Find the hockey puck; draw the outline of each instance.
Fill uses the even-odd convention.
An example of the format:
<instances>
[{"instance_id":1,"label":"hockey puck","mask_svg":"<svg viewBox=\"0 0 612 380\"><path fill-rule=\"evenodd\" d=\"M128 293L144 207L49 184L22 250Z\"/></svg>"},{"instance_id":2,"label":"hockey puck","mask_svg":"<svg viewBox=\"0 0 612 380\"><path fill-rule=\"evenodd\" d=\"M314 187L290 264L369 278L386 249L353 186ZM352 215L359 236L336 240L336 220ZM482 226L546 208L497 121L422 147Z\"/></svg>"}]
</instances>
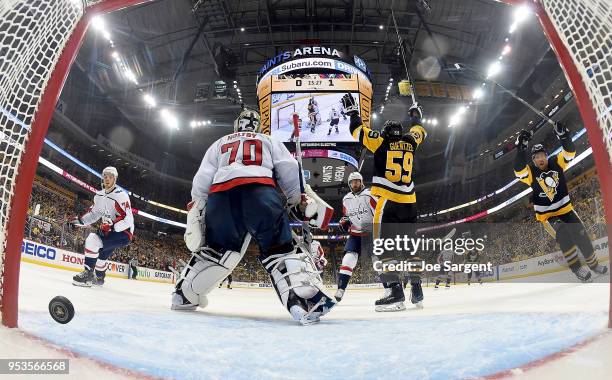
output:
<instances>
[{"instance_id":1,"label":"hockey puck","mask_svg":"<svg viewBox=\"0 0 612 380\"><path fill-rule=\"evenodd\" d=\"M57 322L61 324L65 324L71 321L75 314L73 305L66 297L60 296L55 296L49 303L49 312L52 318Z\"/></svg>"}]
</instances>

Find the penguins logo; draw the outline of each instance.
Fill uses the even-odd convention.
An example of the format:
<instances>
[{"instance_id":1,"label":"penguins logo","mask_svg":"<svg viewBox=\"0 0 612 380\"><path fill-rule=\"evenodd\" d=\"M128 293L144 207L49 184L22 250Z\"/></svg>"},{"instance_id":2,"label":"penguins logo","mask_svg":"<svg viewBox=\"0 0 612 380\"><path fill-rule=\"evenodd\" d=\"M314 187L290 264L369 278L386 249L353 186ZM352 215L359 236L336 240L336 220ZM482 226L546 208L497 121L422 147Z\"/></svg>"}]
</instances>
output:
<instances>
[{"instance_id":1,"label":"penguins logo","mask_svg":"<svg viewBox=\"0 0 612 380\"><path fill-rule=\"evenodd\" d=\"M557 171L549 171L541 173L537 180L539 184L543 191L543 192L538 195L541 197L547 197L551 201L553 200L557 192L557 188L559 183L559 175Z\"/></svg>"}]
</instances>

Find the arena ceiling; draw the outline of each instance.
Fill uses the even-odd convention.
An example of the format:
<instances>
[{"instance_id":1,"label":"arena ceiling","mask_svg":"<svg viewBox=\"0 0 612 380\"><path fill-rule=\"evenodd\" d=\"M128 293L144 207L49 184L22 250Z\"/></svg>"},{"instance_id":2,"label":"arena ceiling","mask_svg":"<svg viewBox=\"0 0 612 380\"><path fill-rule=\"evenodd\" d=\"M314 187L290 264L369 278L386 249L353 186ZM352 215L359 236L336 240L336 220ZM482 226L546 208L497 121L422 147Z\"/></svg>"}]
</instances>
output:
<instances>
[{"instance_id":1,"label":"arena ceiling","mask_svg":"<svg viewBox=\"0 0 612 380\"><path fill-rule=\"evenodd\" d=\"M248 105L256 105L255 84L257 71L270 58L283 51L303 45L331 46L364 59L372 72L375 110L383 104L390 77L396 83L406 76L404 63L399 51L399 36L407 54L407 63L413 80L477 87L481 81L475 74L455 69L454 63L461 62L483 72L504 46L513 15L512 7L493 0L412 0L408 1L349 0L161 0L105 16L103 30L91 28L74 67L86 75L96 89L85 85L78 101L95 104L102 97L116 107L125 125L126 119L137 135L152 142L140 147L137 153L147 157L157 157L161 145L164 151L196 166L208 145L231 130L231 124L240 107L233 80L241 91L242 100ZM494 90L487 94L459 128L447 128L449 117L456 108L467 102L447 97L424 97L419 99L425 109L426 117L438 119L438 126L429 125L430 137L421 154L425 158L440 158L460 162L466 151L498 135L525 111L500 91ZM509 88L533 99L546 90L547 83L560 72L538 25L535 17L513 33L513 50L505 60L499 81ZM393 85L383 113L373 125L379 126L383 119L404 119L410 98L398 96L398 87ZM96 120L96 113L105 113L105 129L113 122L107 110L90 105L71 107L76 112L87 112L89 120ZM211 95L217 79L224 79L229 87L227 99L214 99ZM159 111L165 108L175 114L178 129L168 128ZM212 121L205 126L190 128L191 120ZM155 107L146 104L142 94L150 94L155 100ZM134 78L124 75L126 66L134 73Z\"/></svg>"}]
</instances>

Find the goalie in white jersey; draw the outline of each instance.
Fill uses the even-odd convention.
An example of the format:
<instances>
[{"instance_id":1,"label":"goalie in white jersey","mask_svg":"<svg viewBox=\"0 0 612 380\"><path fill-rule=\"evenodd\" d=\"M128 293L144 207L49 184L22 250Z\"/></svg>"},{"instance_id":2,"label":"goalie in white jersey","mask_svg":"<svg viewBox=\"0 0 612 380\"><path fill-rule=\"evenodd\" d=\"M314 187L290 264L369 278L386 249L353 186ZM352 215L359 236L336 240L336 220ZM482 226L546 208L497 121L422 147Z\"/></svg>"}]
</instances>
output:
<instances>
[{"instance_id":1,"label":"goalie in white jersey","mask_svg":"<svg viewBox=\"0 0 612 380\"><path fill-rule=\"evenodd\" d=\"M281 301L295 319L304 324L316 322L335 305L334 301L323 292L324 286L317 278L316 270L308 256L295 248L285 205L275 187L279 186L294 209L306 208L300 211L307 216L319 216L318 208L316 199L301 194L306 185L300 180L298 163L283 144L260 132L260 117L256 111L244 109L234 123L234 133L222 137L210 146L193 181L185 238L187 246L194 255L182 272L172 298L172 310L193 310L197 307L205 307L207 303L207 294L236 267L244 254L251 238L258 244L260 251L260 261L268 272Z\"/></svg>"},{"instance_id":2,"label":"goalie in white jersey","mask_svg":"<svg viewBox=\"0 0 612 380\"><path fill-rule=\"evenodd\" d=\"M90 233L85 241L85 250L84 270L73 277L73 285L89 287L93 284L98 285L103 285L106 271L108 267L108 260L115 249L126 246L132 241L134 230L134 223L129 196L125 191L116 186L118 175L117 169L113 167L106 167L102 173L102 183L103 189L94 194L94 203L85 213L79 217L72 219L69 223L79 227L91 225L101 219L100 230L96 233Z\"/></svg>"},{"instance_id":3,"label":"goalie in white jersey","mask_svg":"<svg viewBox=\"0 0 612 380\"><path fill-rule=\"evenodd\" d=\"M335 295L337 301L341 300L355 268L362 249L362 237L371 236L371 231L374 211L376 207L376 201L370 194L370 190L365 188L362 175L358 172L354 172L349 175L348 180L349 187L351 191L343 197L343 217L340 221L339 226L342 231L350 233L346 243L342 263L339 269L338 282L338 289Z\"/></svg>"}]
</instances>

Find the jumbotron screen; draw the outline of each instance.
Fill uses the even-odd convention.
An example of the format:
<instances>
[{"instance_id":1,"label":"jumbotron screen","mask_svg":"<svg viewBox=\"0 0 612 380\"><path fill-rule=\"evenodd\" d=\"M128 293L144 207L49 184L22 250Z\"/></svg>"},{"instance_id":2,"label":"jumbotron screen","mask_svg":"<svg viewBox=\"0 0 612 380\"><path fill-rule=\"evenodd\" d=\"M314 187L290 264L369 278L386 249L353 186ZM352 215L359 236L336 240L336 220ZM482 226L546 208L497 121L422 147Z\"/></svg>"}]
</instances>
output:
<instances>
[{"instance_id":1,"label":"jumbotron screen","mask_svg":"<svg viewBox=\"0 0 612 380\"><path fill-rule=\"evenodd\" d=\"M294 126L293 115L297 113L301 142L334 142L351 143L355 142L349 130L350 118L344 112L341 100L345 94L351 93L359 106L363 122L369 125L371 85L369 81L359 75L342 73L310 73L306 74L288 73L287 74L273 75L266 79L266 83L260 83L260 93L266 90L270 91L269 102L261 112L264 129L268 126L271 137L287 143L294 140Z\"/></svg>"}]
</instances>

